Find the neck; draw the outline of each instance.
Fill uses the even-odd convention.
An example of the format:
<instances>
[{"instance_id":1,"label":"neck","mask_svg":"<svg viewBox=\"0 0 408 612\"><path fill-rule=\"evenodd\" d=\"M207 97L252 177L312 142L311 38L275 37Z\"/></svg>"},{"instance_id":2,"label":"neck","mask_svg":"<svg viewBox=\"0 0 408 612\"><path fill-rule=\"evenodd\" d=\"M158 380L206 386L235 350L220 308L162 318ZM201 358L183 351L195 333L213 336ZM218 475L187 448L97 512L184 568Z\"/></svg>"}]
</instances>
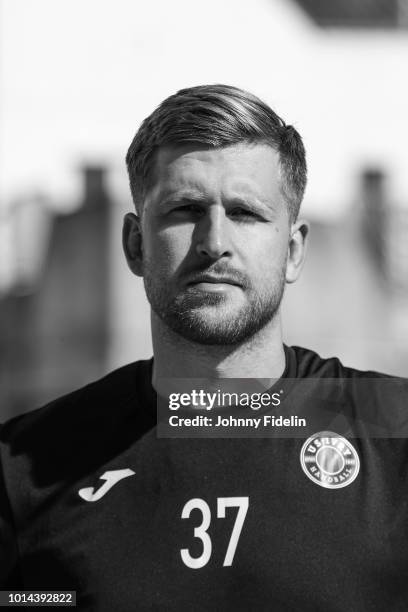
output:
<instances>
[{"instance_id":1,"label":"neck","mask_svg":"<svg viewBox=\"0 0 408 612\"><path fill-rule=\"evenodd\" d=\"M153 374L153 383L154 387L158 378L236 378L275 379L281 377L285 368L285 356L282 339L280 313L277 313L273 320L259 332L242 344L230 346L204 345L189 341L169 329L153 311L151 317L154 359Z\"/></svg>"}]
</instances>

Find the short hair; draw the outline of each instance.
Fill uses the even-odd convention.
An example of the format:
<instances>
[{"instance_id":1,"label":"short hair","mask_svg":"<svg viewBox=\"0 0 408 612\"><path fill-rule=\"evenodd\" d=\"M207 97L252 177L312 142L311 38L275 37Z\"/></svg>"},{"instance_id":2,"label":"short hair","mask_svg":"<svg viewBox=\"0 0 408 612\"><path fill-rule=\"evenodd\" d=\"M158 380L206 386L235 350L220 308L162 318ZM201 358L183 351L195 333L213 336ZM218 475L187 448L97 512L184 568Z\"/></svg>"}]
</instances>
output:
<instances>
[{"instance_id":1,"label":"short hair","mask_svg":"<svg viewBox=\"0 0 408 612\"><path fill-rule=\"evenodd\" d=\"M152 179L156 151L161 147L194 144L210 148L219 148L246 142L253 144L261 143L268 144L278 152L281 175L281 191L287 203L289 216L292 221L296 220L305 190L307 175L305 151L301 137L294 127L288 125L265 103L253 94L232 86L217 84L197 86L183 89L166 99L143 121L128 150L126 160L132 196L137 210L139 210Z\"/></svg>"}]
</instances>

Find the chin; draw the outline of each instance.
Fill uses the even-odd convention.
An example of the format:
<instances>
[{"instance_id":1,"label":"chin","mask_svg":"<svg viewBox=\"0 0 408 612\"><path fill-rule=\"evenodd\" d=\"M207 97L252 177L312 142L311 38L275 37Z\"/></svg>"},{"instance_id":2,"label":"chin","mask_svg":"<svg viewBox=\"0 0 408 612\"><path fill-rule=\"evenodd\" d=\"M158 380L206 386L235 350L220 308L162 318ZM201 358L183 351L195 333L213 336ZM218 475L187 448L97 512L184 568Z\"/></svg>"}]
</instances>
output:
<instances>
[{"instance_id":1,"label":"chin","mask_svg":"<svg viewBox=\"0 0 408 612\"><path fill-rule=\"evenodd\" d=\"M229 346L240 345L254 335L258 330L257 322L253 320L247 320L245 325L245 318L239 313L233 312L234 309L228 309L229 313L224 313L222 317L213 312L208 312L207 308L199 311L195 310L184 313L183 317L169 320L168 318L165 322L172 330L187 340L203 345L210 346Z\"/></svg>"},{"instance_id":2,"label":"chin","mask_svg":"<svg viewBox=\"0 0 408 612\"><path fill-rule=\"evenodd\" d=\"M247 338L242 337L238 330L230 330L227 332L222 332L215 330L206 330L195 328L187 328L177 330L180 335L187 340L194 343L206 346L236 346L242 344Z\"/></svg>"}]
</instances>

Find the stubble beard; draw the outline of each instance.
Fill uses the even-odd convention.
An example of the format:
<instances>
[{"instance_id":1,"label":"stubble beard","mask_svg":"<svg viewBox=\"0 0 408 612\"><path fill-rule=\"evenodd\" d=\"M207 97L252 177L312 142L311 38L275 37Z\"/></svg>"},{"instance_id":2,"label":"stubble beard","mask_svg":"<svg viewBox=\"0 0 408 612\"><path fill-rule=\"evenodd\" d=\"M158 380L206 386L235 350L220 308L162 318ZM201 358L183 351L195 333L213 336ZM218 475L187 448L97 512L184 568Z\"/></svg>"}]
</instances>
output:
<instances>
[{"instance_id":1,"label":"stubble beard","mask_svg":"<svg viewBox=\"0 0 408 612\"><path fill-rule=\"evenodd\" d=\"M190 341L204 345L238 345L248 340L265 327L277 314L284 294L285 282L284 267L278 275L262 293L256 292L252 286L245 287L246 301L240 308L235 308L228 305L228 297L222 294L201 292L197 293L187 291L172 295L165 280L161 281L147 269L144 275L144 283L147 297L153 311L172 331ZM209 315L208 308L217 309Z\"/></svg>"}]
</instances>

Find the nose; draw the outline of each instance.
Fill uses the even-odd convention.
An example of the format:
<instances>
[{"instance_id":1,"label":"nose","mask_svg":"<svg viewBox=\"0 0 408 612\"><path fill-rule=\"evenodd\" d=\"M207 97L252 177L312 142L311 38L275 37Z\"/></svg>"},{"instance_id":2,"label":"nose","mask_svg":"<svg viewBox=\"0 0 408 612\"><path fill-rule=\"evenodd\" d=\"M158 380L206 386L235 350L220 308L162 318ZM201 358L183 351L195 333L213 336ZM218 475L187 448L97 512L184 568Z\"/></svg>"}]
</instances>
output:
<instances>
[{"instance_id":1,"label":"nose","mask_svg":"<svg viewBox=\"0 0 408 612\"><path fill-rule=\"evenodd\" d=\"M208 207L206 214L202 216L196 226L196 234L195 238L196 244L196 250L199 255L213 259L217 259L231 254L228 242L227 220L223 206L213 205Z\"/></svg>"}]
</instances>

